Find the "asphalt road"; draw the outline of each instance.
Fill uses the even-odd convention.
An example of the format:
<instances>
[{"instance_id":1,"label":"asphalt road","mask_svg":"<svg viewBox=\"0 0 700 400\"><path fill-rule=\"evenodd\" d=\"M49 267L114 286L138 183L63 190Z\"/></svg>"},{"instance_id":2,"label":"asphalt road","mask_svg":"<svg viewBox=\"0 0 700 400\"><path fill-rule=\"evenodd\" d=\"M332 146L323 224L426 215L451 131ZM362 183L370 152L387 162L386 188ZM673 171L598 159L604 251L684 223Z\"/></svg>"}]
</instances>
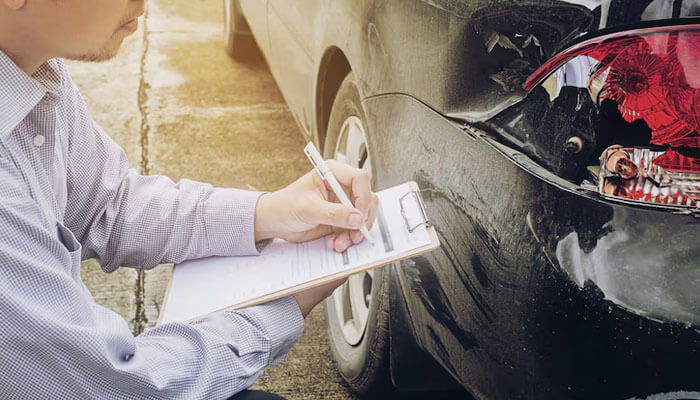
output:
<instances>
[{"instance_id":1,"label":"asphalt road","mask_svg":"<svg viewBox=\"0 0 700 400\"><path fill-rule=\"evenodd\" d=\"M98 64L70 63L70 68L95 118L126 152L131 166L143 173L165 175L176 181L183 178L208 182L216 186L273 190L284 186L310 168L302 152L303 139L272 78L264 65L253 66L237 64L225 55L222 45L222 6L220 1L200 0L150 0L147 14L138 32L127 40L117 59ZM334 367L329 353L323 308L319 306L307 319L305 334L283 364L269 369L257 383L256 388L276 392L290 399L352 399ZM155 324L172 268L166 265L147 271L123 268L107 276L94 261L86 261L83 266L83 278L98 302L120 313L137 333Z\"/></svg>"}]
</instances>

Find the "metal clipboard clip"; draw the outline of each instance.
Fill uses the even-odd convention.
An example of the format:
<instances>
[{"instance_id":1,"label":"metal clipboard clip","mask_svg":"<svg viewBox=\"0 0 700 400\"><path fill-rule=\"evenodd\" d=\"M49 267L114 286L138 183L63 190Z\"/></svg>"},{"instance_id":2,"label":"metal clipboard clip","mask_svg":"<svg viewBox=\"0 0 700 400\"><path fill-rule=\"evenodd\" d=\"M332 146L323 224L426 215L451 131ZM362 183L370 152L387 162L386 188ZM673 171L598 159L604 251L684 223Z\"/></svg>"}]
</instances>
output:
<instances>
[{"instance_id":1,"label":"metal clipboard clip","mask_svg":"<svg viewBox=\"0 0 700 400\"><path fill-rule=\"evenodd\" d=\"M419 191L413 191L408 192L399 199L401 213L409 232L412 233L418 228L422 226L427 227L425 228L432 226L432 224L427 216L427 214ZM420 220L412 222L410 220L411 216L409 215L407 209L411 206L406 206L406 201L412 199L414 206L409 209L412 211L418 210L421 216Z\"/></svg>"}]
</instances>

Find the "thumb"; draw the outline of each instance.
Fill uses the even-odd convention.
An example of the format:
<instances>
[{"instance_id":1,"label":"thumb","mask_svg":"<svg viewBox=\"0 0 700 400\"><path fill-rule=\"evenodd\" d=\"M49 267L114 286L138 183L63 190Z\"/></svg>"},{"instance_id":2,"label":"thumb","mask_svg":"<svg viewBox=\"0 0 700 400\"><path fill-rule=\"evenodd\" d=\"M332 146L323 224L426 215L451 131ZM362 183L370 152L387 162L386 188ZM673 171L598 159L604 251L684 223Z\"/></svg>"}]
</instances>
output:
<instances>
[{"instance_id":1,"label":"thumb","mask_svg":"<svg viewBox=\"0 0 700 400\"><path fill-rule=\"evenodd\" d=\"M312 207L314 219L314 223L333 226L348 229L358 229L364 221L364 217L362 213L355 208L346 207L340 203L329 202L319 198Z\"/></svg>"}]
</instances>

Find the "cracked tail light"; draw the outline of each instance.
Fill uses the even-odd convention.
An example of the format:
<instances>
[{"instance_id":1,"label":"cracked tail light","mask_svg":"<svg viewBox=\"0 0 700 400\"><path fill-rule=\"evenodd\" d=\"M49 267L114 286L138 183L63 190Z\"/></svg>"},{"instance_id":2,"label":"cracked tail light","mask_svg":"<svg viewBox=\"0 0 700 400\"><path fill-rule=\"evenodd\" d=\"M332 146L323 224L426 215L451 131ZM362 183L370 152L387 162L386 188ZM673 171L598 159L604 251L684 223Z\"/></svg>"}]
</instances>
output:
<instances>
[{"instance_id":1,"label":"cracked tail light","mask_svg":"<svg viewBox=\"0 0 700 400\"><path fill-rule=\"evenodd\" d=\"M700 204L699 186L700 168L700 24L629 31L608 35L583 42L557 55L543 65L528 78L524 86L528 91L540 84L551 87L550 77L559 86L575 86L587 89L597 107L605 100L614 102L623 119L629 123L642 120L652 133L648 145L637 150L621 143L625 162L635 162L635 168L643 172L631 178L624 173L630 166L609 164L605 151L601 158L601 174L595 178L600 193L614 197L643 202L696 207Z\"/></svg>"},{"instance_id":2,"label":"cracked tail light","mask_svg":"<svg viewBox=\"0 0 700 400\"><path fill-rule=\"evenodd\" d=\"M615 101L623 118L629 122L643 119L652 131L651 144L660 145L700 147L700 24L678 27L641 30L609 35L584 42L552 58L527 79L524 88L530 90L563 65L577 57L586 57L592 65L588 78L588 88L597 104L606 99Z\"/></svg>"}]
</instances>

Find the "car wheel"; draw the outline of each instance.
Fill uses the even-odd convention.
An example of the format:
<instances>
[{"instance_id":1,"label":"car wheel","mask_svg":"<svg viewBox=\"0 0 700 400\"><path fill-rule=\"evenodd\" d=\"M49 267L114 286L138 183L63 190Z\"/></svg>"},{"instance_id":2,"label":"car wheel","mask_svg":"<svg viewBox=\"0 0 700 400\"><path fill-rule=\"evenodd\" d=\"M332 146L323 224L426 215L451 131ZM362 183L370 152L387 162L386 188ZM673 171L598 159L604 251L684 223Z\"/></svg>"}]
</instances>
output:
<instances>
[{"instance_id":1,"label":"car wheel","mask_svg":"<svg viewBox=\"0 0 700 400\"><path fill-rule=\"evenodd\" d=\"M389 318L388 275L382 268L351 276L346 283L337 289L326 301L326 311L331 351L339 372L354 392L366 395L374 395L385 392L391 388L389 373ZM342 83L332 107L324 149L324 157L337 159L350 165L371 171L371 162L368 143L368 133L365 128L365 117L360 100L359 92L352 73L349 73Z\"/></svg>"},{"instance_id":2,"label":"car wheel","mask_svg":"<svg viewBox=\"0 0 700 400\"><path fill-rule=\"evenodd\" d=\"M223 0L224 6L224 41L227 54L234 59L241 62L258 62L261 58L261 54L250 29L241 11L239 0Z\"/></svg>"}]
</instances>

